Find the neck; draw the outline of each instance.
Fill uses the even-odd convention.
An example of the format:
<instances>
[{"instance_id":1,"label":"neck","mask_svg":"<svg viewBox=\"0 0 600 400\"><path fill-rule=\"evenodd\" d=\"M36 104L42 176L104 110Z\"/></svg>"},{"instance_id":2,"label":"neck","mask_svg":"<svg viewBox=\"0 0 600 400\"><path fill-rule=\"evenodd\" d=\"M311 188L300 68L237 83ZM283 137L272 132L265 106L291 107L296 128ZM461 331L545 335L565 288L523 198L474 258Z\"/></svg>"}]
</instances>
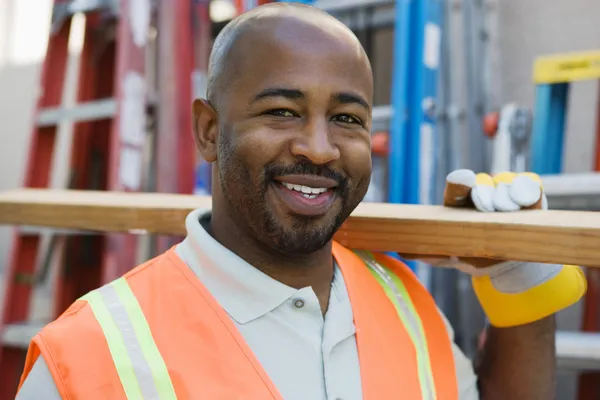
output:
<instances>
[{"instance_id":1,"label":"neck","mask_svg":"<svg viewBox=\"0 0 600 400\"><path fill-rule=\"evenodd\" d=\"M219 243L262 272L274 279L288 286L298 289L311 286L318 298L323 312L327 309L331 284L334 272L331 242L318 251L305 255L287 255L278 253L274 251L255 239L252 234L239 227L230 215L219 207L213 207L209 232Z\"/></svg>"}]
</instances>

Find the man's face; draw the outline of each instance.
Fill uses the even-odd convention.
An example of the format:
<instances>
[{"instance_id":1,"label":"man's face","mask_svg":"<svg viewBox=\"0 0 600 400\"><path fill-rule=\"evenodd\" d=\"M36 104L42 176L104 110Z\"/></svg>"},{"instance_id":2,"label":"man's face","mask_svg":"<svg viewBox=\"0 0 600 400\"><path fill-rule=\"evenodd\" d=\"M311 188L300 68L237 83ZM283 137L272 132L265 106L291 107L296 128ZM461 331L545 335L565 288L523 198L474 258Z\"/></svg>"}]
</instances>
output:
<instances>
[{"instance_id":1,"label":"man's face","mask_svg":"<svg viewBox=\"0 0 600 400\"><path fill-rule=\"evenodd\" d=\"M372 85L370 68L356 42L308 30L291 20L274 31L269 28L270 36L257 42L243 37L236 46L236 66L218 109L218 149L216 166L223 196L235 221L243 225L252 236L272 249L285 254L307 254L322 248L363 198L368 188L371 172L370 136Z\"/></svg>"}]
</instances>

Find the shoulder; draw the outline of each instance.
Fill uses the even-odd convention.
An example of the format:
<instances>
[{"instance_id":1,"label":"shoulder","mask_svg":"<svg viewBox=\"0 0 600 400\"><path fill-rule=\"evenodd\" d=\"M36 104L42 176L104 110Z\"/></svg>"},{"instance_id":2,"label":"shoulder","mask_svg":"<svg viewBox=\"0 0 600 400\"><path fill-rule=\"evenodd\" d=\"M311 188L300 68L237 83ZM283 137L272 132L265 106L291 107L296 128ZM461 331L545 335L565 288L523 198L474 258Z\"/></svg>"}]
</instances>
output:
<instances>
[{"instance_id":1,"label":"shoulder","mask_svg":"<svg viewBox=\"0 0 600 400\"><path fill-rule=\"evenodd\" d=\"M376 260L387 268L392 272L401 280L410 296L415 303L415 307L421 310L420 315L428 315L428 321L436 320L437 324L429 325L430 328L444 329L447 334L447 339L450 344L456 375L460 400L478 400L477 378L472 362L455 342L455 332L453 326L443 312L435 302L435 300L420 281L411 269L401 261L393 257L383 254L375 254ZM426 325L427 321L423 321Z\"/></svg>"},{"instance_id":2,"label":"shoulder","mask_svg":"<svg viewBox=\"0 0 600 400\"><path fill-rule=\"evenodd\" d=\"M115 284L115 282L124 280L128 283L152 280L154 275L162 270L168 269L177 260L173 260L174 252L171 250L133 268L119 278L85 294L85 295L75 301L55 320L46 325L40 333L44 336L51 334L56 331L64 338L75 333L79 332L79 328L83 328L86 334L90 334L89 327L90 323L94 322L96 318L89 302L90 296L97 293L102 292L104 288Z\"/></svg>"},{"instance_id":3,"label":"shoulder","mask_svg":"<svg viewBox=\"0 0 600 400\"><path fill-rule=\"evenodd\" d=\"M18 392L15 400L36 400L40 399L53 400L60 400L61 398L60 394L44 358L42 356L38 357Z\"/></svg>"},{"instance_id":4,"label":"shoulder","mask_svg":"<svg viewBox=\"0 0 600 400\"><path fill-rule=\"evenodd\" d=\"M67 393L75 384L72 382L88 382L90 376L98 376L100 380L111 381L114 377L112 372L107 372L106 366L114 363L106 338L105 328L112 326L109 308L116 304L114 299L110 299L111 295L119 296L115 290L106 290L114 287L117 282L144 287L151 285L159 290L163 285L152 284L160 280L161 276L156 274L156 270L173 270L169 252L168 252L134 268L118 279L92 291L73 302L59 317L42 328L30 343L22 380L22 399L47 397L29 396L39 387L45 388L50 385L58 389L59 393ZM80 357L83 353L87 357ZM95 360L91 364L88 360Z\"/></svg>"}]
</instances>

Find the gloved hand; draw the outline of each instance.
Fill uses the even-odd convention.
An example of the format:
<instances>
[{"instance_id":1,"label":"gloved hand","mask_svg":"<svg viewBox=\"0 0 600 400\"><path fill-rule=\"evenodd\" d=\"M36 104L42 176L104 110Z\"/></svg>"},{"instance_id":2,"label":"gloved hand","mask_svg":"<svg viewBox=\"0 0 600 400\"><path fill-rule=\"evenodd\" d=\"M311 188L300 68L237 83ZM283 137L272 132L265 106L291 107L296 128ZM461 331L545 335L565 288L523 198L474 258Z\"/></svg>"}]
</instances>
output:
<instances>
[{"instance_id":1,"label":"gloved hand","mask_svg":"<svg viewBox=\"0 0 600 400\"><path fill-rule=\"evenodd\" d=\"M420 260L435 266L453 267L471 275L475 292L491 324L498 327L508 327L521 325L533 322L555 313L577 302L585 293L587 286L585 276L579 266L520 262L516 261L500 262L493 260L476 258L416 257ZM547 201L542 188L541 179L536 174L530 173L517 174L509 172L498 174L493 177L487 174L475 174L472 170L454 170L447 176L444 197L444 205L451 207L473 207L482 212L512 212L528 209L547 209Z\"/></svg>"}]
</instances>

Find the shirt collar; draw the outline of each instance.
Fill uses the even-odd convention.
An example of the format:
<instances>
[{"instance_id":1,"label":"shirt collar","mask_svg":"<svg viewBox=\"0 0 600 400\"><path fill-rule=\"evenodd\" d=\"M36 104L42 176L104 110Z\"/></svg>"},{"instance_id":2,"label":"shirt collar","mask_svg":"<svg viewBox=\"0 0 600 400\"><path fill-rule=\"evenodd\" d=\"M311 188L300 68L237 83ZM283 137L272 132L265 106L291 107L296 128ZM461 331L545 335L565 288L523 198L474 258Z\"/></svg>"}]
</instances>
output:
<instances>
[{"instance_id":1,"label":"shirt collar","mask_svg":"<svg viewBox=\"0 0 600 400\"><path fill-rule=\"evenodd\" d=\"M190 213L186 219L187 236L177 247L177 253L202 282L217 301L236 322L244 324L262 316L268 313L279 306L295 294L297 290L271 278L236 255L217 241L205 230L200 221L210 218L210 211L199 209Z\"/></svg>"}]
</instances>

